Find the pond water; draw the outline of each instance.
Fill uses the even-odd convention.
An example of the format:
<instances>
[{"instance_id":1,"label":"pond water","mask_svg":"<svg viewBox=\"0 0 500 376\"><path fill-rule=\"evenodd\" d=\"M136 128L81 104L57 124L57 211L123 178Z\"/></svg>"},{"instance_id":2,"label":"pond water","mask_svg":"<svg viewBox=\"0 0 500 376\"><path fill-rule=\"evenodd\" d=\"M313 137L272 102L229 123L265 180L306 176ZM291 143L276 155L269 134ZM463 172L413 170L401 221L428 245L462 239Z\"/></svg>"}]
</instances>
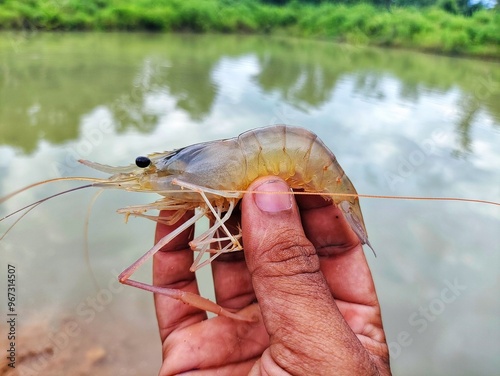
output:
<instances>
[{"instance_id":1,"label":"pond water","mask_svg":"<svg viewBox=\"0 0 500 376\"><path fill-rule=\"evenodd\" d=\"M76 163L81 158L112 165L128 165L139 155L172 149L203 141L232 137L251 128L277 123L299 125L313 131L330 147L360 194L466 197L500 201L500 64L401 51L335 45L327 42L252 36L178 35L101 33L71 34L24 34L4 33L0 35L0 197L35 181L66 176L103 176ZM78 374L156 375L162 358L151 294L116 284L116 275L151 246L155 225L142 219L131 219L126 226L115 210L124 206L152 201L156 196L107 191L99 197L89 218L88 245L91 274L85 260L85 217L94 192L79 191L42 204L25 216L0 243L2 291L6 291L6 263L15 265L17 277L18 347L19 374L57 375ZM395 375L495 375L499 370L498 343L500 332L499 270L500 262L499 207L475 203L362 199L361 203L370 239L378 254L377 259L366 249L378 291ZM64 182L38 187L1 204L0 217L40 198L74 186ZM209 269L202 271L202 292L210 297ZM150 277L149 265L139 271L137 278L147 281ZM2 234L14 221L3 221L0 228Z\"/></svg>"}]
</instances>

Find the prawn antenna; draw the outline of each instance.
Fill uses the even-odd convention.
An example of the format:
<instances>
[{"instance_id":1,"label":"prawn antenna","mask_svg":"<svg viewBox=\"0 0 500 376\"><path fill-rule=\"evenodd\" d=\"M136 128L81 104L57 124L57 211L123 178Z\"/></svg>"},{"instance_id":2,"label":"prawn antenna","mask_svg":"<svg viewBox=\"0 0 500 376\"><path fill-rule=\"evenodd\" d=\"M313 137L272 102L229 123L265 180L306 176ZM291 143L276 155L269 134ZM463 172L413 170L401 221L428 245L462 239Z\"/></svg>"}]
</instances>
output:
<instances>
[{"instance_id":1,"label":"prawn antenna","mask_svg":"<svg viewBox=\"0 0 500 376\"><path fill-rule=\"evenodd\" d=\"M34 202L23 207L13 212L8 214L0 219L0 222L16 214L25 210L28 210L28 212L35 207L44 202L56 197L72 192L86 188L92 187L95 185L93 184L88 184L82 186L66 190L49 196ZM6 199L26 189L23 189L14 193L1 200L0 203Z\"/></svg>"},{"instance_id":2,"label":"prawn antenna","mask_svg":"<svg viewBox=\"0 0 500 376\"><path fill-rule=\"evenodd\" d=\"M248 193L271 194L282 194L305 195L336 197L352 197L380 199L412 200L429 201L453 201L477 203L496 206L500 206L500 202L478 199L454 197L435 197L431 196L427 197L417 196L405 196L383 195L362 194L352 193L339 193L321 192L299 191L292 191L294 192L286 191L281 192L277 191L276 192L266 191L258 191L239 190L235 191L227 191L230 192L236 192L244 194Z\"/></svg>"},{"instance_id":3,"label":"prawn antenna","mask_svg":"<svg viewBox=\"0 0 500 376\"><path fill-rule=\"evenodd\" d=\"M15 196L32 188L54 182L65 181L88 181L92 183L57 193L44 198L23 207L13 212L8 214L0 219L0 222L24 210L28 210L21 217L17 219L15 223L7 230L7 232L21 219L30 211L35 207L44 202L53 198L64 194L82 189L91 187L100 186L104 187L108 185L114 185L112 184L105 184L109 182L104 179L84 177L60 177L46 180L31 184L0 198L0 204ZM4 237L6 233L0 238L0 240Z\"/></svg>"},{"instance_id":4,"label":"prawn antenna","mask_svg":"<svg viewBox=\"0 0 500 376\"><path fill-rule=\"evenodd\" d=\"M0 236L0 242L20 220L32 210L37 207L40 203L37 204L35 204L25 211L20 217L16 219L12 225Z\"/></svg>"},{"instance_id":5,"label":"prawn antenna","mask_svg":"<svg viewBox=\"0 0 500 376\"><path fill-rule=\"evenodd\" d=\"M97 183L103 183L108 181L104 179L83 177L61 177L59 178L55 178L46 180L31 184L0 198L0 204L17 195L21 193L37 186L43 185L54 182L63 181L91 181Z\"/></svg>"},{"instance_id":6,"label":"prawn antenna","mask_svg":"<svg viewBox=\"0 0 500 376\"><path fill-rule=\"evenodd\" d=\"M407 196L391 196L377 195L361 194L356 195L362 198L387 199L410 200L438 201L456 201L465 202L478 203L497 206L500 206L499 202L477 199L466 198L454 197L429 197Z\"/></svg>"}]
</instances>

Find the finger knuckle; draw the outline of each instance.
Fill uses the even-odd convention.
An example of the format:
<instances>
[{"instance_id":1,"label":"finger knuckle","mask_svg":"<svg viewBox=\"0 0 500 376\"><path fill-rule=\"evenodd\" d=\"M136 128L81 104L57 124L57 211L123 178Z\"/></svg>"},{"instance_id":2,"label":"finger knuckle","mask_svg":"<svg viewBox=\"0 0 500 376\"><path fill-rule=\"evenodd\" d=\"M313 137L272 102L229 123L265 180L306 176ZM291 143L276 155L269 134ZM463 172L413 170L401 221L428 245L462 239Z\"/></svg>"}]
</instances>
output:
<instances>
[{"instance_id":1,"label":"finger knuckle","mask_svg":"<svg viewBox=\"0 0 500 376\"><path fill-rule=\"evenodd\" d=\"M315 249L309 241L305 237L290 230L281 232L270 241L261 243L262 248L260 254L261 258L260 263L260 272L268 276L283 276L301 274L315 273L319 271L320 267L319 261Z\"/></svg>"}]
</instances>

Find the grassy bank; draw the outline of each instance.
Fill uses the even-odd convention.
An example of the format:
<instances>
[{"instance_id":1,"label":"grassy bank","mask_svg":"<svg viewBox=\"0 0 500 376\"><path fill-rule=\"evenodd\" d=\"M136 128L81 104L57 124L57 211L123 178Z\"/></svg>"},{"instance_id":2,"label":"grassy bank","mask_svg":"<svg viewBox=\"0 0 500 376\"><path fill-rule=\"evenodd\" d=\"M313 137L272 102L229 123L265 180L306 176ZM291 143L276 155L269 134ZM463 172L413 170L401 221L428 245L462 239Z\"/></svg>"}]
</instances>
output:
<instances>
[{"instance_id":1,"label":"grassy bank","mask_svg":"<svg viewBox=\"0 0 500 376\"><path fill-rule=\"evenodd\" d=\"M273 33L304 37L324 38L342 42L408 48L440 53L500 58L500 12L492 10L481 10L468 17L452 14L436 7L428 8L394 8L390 11L367 4L348 5L324 3L320 5L306 5L295 3L282 7L263 4L257 1L210 0L28 0L21 2L17 0L0 0L0 29L33 31L52 30L73 30L180 31L234 33Z\"/></svg>"}]
</instances>

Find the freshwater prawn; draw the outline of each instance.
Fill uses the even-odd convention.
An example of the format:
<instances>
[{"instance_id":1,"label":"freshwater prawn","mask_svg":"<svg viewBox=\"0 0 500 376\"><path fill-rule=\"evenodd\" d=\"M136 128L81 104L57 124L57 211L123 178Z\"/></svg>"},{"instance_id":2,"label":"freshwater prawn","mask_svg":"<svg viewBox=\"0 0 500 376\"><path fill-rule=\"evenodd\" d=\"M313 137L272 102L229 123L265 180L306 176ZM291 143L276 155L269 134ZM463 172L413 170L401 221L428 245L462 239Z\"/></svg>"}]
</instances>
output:
<instances>
[{"instance_id":1,"label":"freshwater prawn","mask_svg":"<svg viewBox=\"0 0 500 376\"><path fill-rule=\"evenodd\" d=\"M181 233L192 226L203 217L208 217L213 225L190 242L191 250L199 252L190 269L194 271L209 263L221 254L243 250L241 231L237 234L231 233L225 225L249 186L258 177L270 175L278 176L286 181L294 192L273 192L284 194L311 194L320 195L338 206L362 244L366 244L373 250L369 241L359 202L359 197L372 197L385 198L390 196L358 195L353 185L338 162L335 156L315 134L303 128L283 125L275 125L247 131L234 138L200 143L171 151L137 157L134 164L122 167L114 167L83 160L79 162L112 176L106 179L79 177L52 179L33 184L0 199L0 203L17 194L41 184L62 180L89 181L88 184L47 197L24 207L4 217L0 221L20 212L24 212L8 231L26 214L44 201L68 192L90 187L154 193L161 195L161 199L146 205L131 206L117 210L127 218L132 215L171 225L179 221L187 211L196 210L194 216L163 238L148 251L120 274L118 279L121 283L168 296L203 310L239 320L249 320L219 306L215 303L196 294L155 286L130 279L135 270ZM169 218L145 214L151 210L166 210L175 212ZM446 200L472 201L496 205L500 204L488 201L448 198L440 198ZM205 253L211 254L207 260L201 261Z\"/></svg>"}]
</instances>

